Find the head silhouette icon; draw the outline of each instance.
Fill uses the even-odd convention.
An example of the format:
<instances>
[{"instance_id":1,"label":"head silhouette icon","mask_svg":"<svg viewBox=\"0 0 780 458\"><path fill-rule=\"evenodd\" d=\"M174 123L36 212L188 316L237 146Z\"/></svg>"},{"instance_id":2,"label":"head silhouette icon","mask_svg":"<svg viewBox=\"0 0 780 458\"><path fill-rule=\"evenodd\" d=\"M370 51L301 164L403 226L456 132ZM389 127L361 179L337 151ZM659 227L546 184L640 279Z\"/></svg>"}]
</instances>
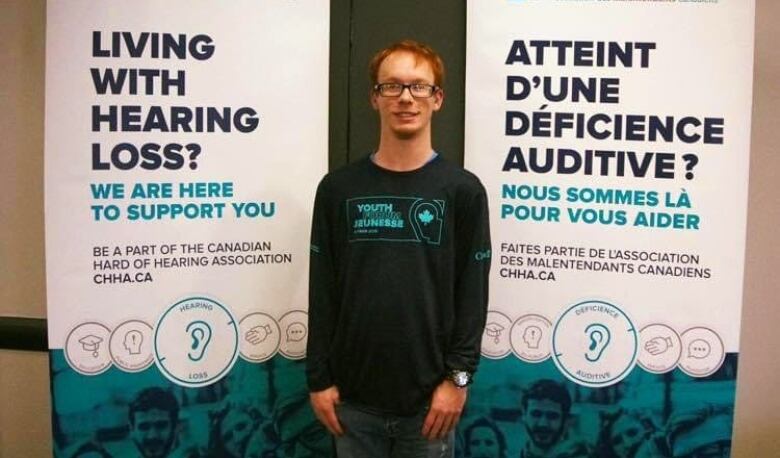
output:
<instances>
[{"instance_id":1,"label":"head silhouette icon","mask_svg":"<svg viewBox=\"0 0 780 458\"><path fill-rule=\"evenodd\" d=\"M130 355L136 355L141 353L141 345L143 342L143 335L140 331L136 330L130 330L125 334L123 343L124 347Z\"/></svg>"},{"instance_id":2,"label":"head silhouette icon","mask_svg":"<svg viewBox=\"0 0 780 458\"><path fill-rule=\"evenodd\" d=\"M441 241L443 222L443 210L438 202L431 201L419 201L412 206L413 222L416 232L422 241L431 244L438 245Z\"/></svg>"},{"instance_id":3,"label":"head silhouette icon","mask_svg":"<svg viewBox=\"0 0 780 458\"><path fill-rule=\"evenodd\" d=\"M542 335L542 329L536 326L528 326L525 330L523 334L523 340L530 349L538 349Z\"/></svg>"}]
</instances>

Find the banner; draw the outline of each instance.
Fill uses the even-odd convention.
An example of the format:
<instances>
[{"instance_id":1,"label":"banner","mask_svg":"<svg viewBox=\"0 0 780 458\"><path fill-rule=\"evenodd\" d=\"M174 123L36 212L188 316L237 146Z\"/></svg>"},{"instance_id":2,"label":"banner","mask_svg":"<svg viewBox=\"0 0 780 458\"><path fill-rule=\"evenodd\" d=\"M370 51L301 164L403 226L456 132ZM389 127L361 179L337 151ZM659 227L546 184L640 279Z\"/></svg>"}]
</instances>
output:
<instances>
[{"instance_id":1,"label":"banner","mask_svg":"<svg viewBox=\"0 0 780 458\"><path fill-rule=\"evenodd\" d=\"M329 456L330 439L309 408L303 365L307 332L307 283L310 216L316 184L327 169L329 3L325 1L229 1L145 1L102 4L86 1L48 2L47 16L45 175L48 321L52 374L54 447L56 456L235 456L270 457Z\"/></svg>"},{"instance_id":2,"label":"banner","mask_svg":"<svg viewBox=\"0 0 780 458\"><path fill-rule=\"evenodd\" d=\"M482 344L483 359L462 424L466 456L644 457L728 456L730 452L742 295L750 130L754 2L729 0L691 1L566 1L515 0L468 3L465 165L482 179L490 198L493 247L489 314Z\"/></svg>"}]
</instances>

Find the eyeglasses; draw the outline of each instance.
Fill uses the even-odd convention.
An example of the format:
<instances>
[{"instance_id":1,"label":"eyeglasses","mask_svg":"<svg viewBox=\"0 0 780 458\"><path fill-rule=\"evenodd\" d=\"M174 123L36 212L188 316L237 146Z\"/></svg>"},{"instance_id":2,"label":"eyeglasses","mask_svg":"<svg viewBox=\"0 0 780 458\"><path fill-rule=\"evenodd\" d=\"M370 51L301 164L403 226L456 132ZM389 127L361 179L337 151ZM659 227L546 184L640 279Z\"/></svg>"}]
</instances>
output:
<instances>
[{"instance_id":1,"label":"eyeglasses","mask_svg":"<svg viewBox=\"0 0 780 458\"><path fill-rule=\"evenodd\" d=\"M381 83L379 84L375 84L373 88L380 96L387 97L397 97L401 95L407 87L414 98L430 98L434 93L440 89L438 86L422 83L400 84L402 83Z\"/></svg>"}]
</instances>

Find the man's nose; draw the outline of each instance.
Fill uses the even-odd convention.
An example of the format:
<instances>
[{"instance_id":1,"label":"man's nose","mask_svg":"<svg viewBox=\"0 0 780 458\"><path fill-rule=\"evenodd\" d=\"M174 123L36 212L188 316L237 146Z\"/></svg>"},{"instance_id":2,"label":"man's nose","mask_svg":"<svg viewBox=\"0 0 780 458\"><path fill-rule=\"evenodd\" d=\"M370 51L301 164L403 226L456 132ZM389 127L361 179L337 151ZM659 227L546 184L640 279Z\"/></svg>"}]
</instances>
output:
<instances>
[{"instance_id":1,"label":"man's nose","mask_svg":"<svg viewBox=\"0 0 780 458\"><path fill-rule=\"evenodd\" d=\"M414 100L414 98L411 92L411 88L410 86L406 86L402 88L402 91L398 99L406 102L410 102Z\"/></svg>"}]
</instances>

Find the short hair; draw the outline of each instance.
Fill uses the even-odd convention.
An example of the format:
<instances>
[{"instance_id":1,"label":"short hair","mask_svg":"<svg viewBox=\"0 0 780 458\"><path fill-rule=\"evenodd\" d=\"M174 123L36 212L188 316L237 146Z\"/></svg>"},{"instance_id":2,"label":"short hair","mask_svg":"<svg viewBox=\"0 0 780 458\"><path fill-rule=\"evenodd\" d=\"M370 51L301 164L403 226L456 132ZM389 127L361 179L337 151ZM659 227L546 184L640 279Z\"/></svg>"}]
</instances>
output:
<instances>
[{"instance_id":1,"label":"short hair","mask_svg":"<svg viewBox=\"0 0 780 458\"><path fill-rule=\"evenodd\" d=\"M397 52L409 52L415 56L416 61L423 60L431 66L434 76L434 85L441 87L444 83L445 70L443 61L440 55L429 46L425 44L409 39L405 39L391 44L376 53L371 60L369 64L369 75L372 86L378 83L378 75L379 69L383 61L391 54Z\"/></svg>"},{"instance_id":2,"label":"short hair","mask_svg":"<svg viewBox=\"0 0 780 458\"><path fill-rule=\"evenodd\" d=\"M466 454L469 455L471 452L471 447L470 443L471 435L475 429L482 427L483 428L487 428L491 430L497 439L499 450L499 457L504 457L506 453L506 441L502 432L495 423L488 419L483 417L473 422L465 429L464 434Z\"/></svg>"},{"instance_id":3,"label":"short hair","mask_svg":"<svg viewBox=\"0 0 780 458\"><path fill-rule=\"evenodd\" d=\"M532 384L529 388L524 391L521 400L521 404L524 411L527 410L528 400L550 400L561 405L561 409L564 417L568 416L572 403L570 395L568 391L564 385L553 380L547 379L540 379Z\"/></svg>"},{"instance_id":4,"label":"short hair","mask_svg":"<svg viewBox=\"0 0 780 458\"><path fill-rule=\"evenodd\" d=\"M177 400L172 393L159 387L150 387L139 392L135 399L130 403L128 415L131 425L135 425L135 412L145 412L154 409L162 410L168 413L172 423L176 424L178 420L178 414L179 408Z\"/></svg>"}]
</instances>

